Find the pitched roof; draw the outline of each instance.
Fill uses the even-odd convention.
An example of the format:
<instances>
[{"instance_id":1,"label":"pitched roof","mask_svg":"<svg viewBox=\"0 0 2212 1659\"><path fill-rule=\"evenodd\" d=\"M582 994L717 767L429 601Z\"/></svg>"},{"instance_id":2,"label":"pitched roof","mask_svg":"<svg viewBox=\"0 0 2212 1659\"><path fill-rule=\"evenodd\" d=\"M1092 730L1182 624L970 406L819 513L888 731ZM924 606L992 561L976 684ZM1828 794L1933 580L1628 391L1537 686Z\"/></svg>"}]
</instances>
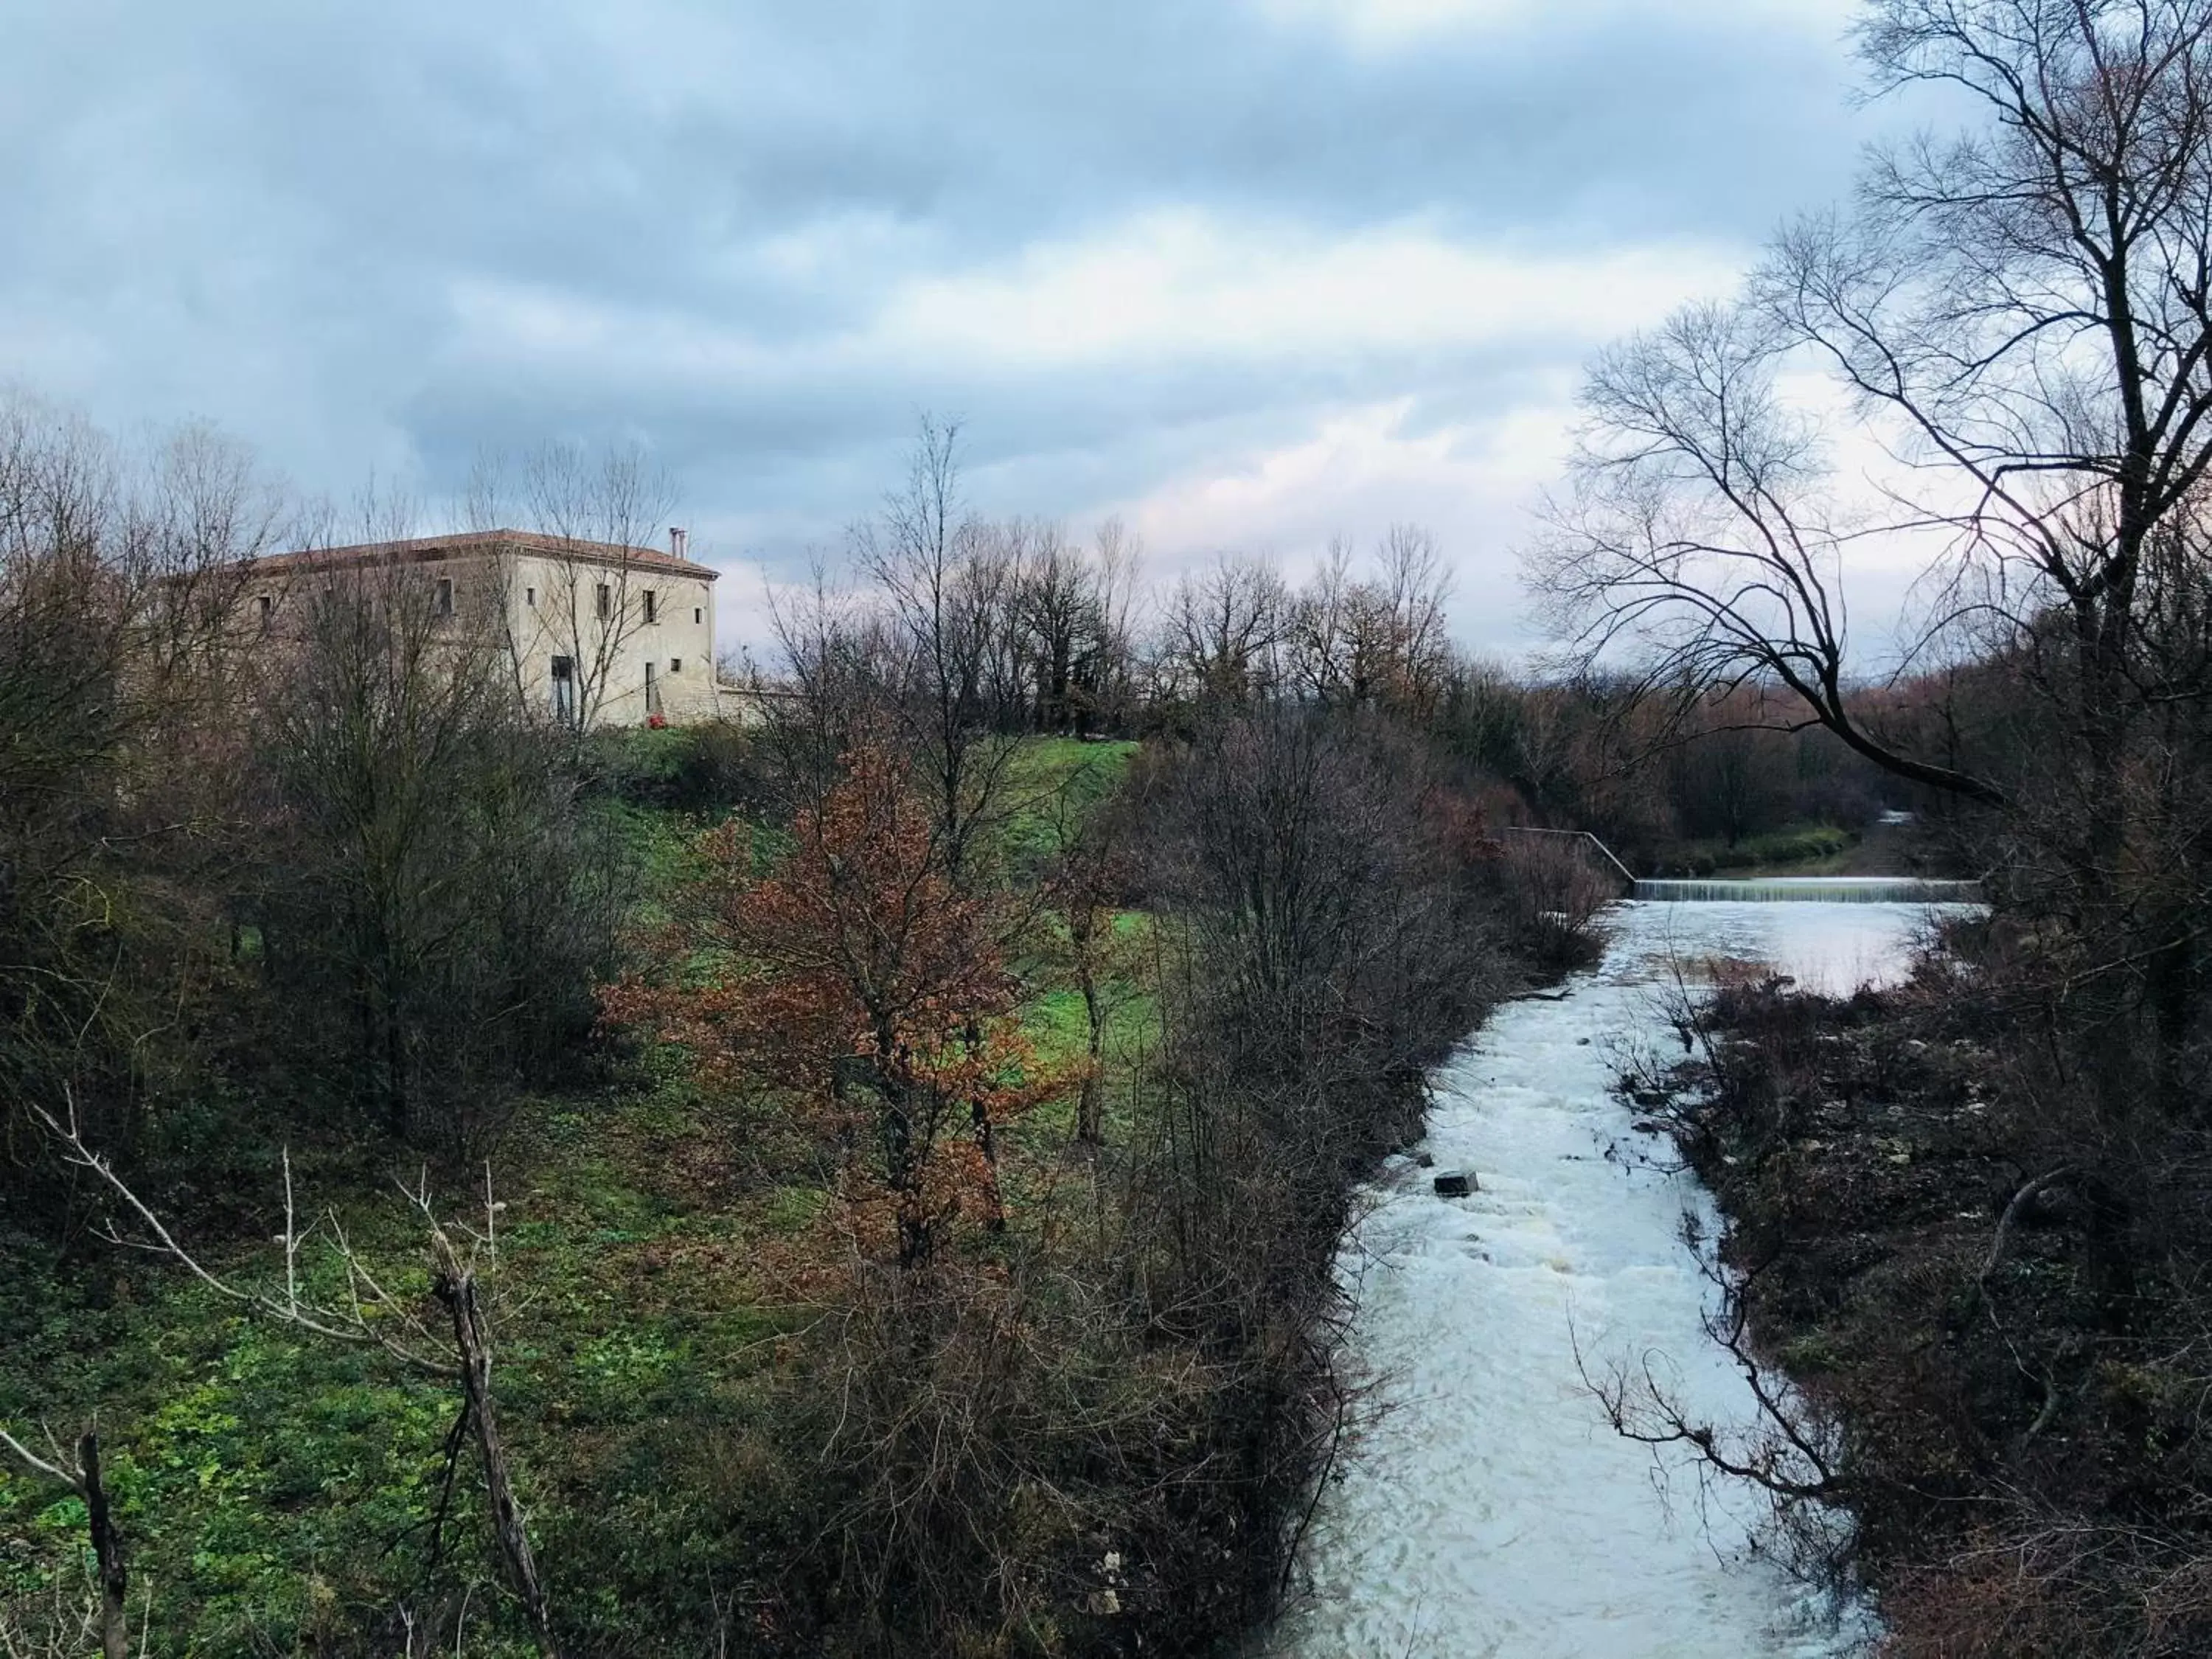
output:
<instances>
[{"instance_id":1,"label":"pitched roof","mask_svg":"<svg viewBox=\"0 0 2212 1659\"><path fill-rule=\"evenodd\" d=\"M523 553L635 569L657 570L710 581L719 579L719 571L665 550L507 529L498 529L338 547L306 549L246 561L253 573L357 568L380 563L434 562L449 559L488 557L504 553Z\"/></svg>"}]
</instances>

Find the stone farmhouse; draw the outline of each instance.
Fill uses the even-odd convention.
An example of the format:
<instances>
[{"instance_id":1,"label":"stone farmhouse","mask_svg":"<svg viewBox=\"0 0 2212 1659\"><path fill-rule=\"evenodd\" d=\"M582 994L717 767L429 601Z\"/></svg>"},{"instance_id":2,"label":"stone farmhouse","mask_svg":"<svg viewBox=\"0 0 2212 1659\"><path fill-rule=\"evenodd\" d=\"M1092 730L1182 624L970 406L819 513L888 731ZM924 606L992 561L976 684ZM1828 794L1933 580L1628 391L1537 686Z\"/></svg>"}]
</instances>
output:
<instances>
[{"instance_id":1,"label":"stone farmhouse","mask_svg":"<svg viewBox=\"0 0 2212 1659\"><path fill-rule=\"evenodd\" d=\"M418 591L441 627L449 617L458 639L467 630L504 653L524 701L572 728L694 723L723 714L715 672L713 586L720 573L686 557L684 531L672 529L667 550L502 529L289 553L256 560L245 568L240 601L249 625L282 634L311 594L343 580L402 580Z\"/></svg>"}]
</instances>

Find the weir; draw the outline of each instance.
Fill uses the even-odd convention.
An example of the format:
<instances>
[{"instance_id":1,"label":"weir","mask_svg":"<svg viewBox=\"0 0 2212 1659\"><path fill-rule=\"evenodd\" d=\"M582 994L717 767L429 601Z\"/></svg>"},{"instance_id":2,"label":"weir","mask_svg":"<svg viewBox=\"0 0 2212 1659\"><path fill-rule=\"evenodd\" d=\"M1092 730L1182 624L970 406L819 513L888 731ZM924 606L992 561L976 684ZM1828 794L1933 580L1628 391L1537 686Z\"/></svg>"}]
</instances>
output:
<instances>
[{"instance_id":1,"label":"weir","mask_svg":"<svg viewBox=\"0 0 2212 1659\"><path fill-rule=\"evenodd\" d=\"M1971 881L1908 878L1838 876L1730 879L1698 878L1636 880L1632 895L1634 899L1665 902L1788 902L1948 904L1979 903L1983 898L1978 884Z\"/></svg>"}]
</instances>

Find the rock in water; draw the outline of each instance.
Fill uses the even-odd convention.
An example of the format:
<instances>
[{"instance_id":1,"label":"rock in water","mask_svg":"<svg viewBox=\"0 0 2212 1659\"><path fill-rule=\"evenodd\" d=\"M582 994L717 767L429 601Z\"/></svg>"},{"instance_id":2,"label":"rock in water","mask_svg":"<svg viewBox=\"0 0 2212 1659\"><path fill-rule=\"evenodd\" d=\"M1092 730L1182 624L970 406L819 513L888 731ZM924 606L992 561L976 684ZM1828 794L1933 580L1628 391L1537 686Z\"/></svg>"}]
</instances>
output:
<instances>
[{"instance_id":1,"label":"rock in water","mask_svg":"<svg viewBox=\"0 0 2212 1659\"><path fill-rule=\"evenodd\" d=\"M1462 1197L1479 1188L1479 1183L1472 1172L1450 1171L1437 1174L1434 1178L1434 1189L1437 1195L1445 1197Z\"/></svg>"}]
</instances>

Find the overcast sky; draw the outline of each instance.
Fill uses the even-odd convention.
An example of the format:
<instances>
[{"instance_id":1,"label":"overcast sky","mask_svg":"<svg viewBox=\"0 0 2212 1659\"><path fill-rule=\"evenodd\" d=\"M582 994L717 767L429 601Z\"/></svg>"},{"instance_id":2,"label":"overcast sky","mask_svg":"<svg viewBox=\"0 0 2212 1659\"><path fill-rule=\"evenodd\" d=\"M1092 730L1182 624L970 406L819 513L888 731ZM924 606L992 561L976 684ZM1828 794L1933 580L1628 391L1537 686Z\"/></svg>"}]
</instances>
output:
<instances>
[{"instance_id":1,"label":"overcast sky","mask_svg":"<svg viewBox=\"0 0 2212 1659\"><path fill-rule=\"evenodd\" d=\"M1563 450L1578 366L1593 348L1693 296L1726 292L1781 217L1842 195L1875 117L1853 108L1843 0L386 0L341 7L305 0L11 0L0 82L0 372L114 425L210 416L312 489L345 496L373 471L434 496L457 489L480 447L634 436L677 475L696 552L722 566L725 636L750 637L763 572L793 574L894 481L920 410L964 421L974 505L1058 518L1079 534L1111 512L1142 531L1157 574L1233 548L1307 562L1334 532L1368 541L1395 518L1427 523L1458 566L1462 636L1494 648L1522 636L1512 555Z\"/></svg>"}]
</instances>

